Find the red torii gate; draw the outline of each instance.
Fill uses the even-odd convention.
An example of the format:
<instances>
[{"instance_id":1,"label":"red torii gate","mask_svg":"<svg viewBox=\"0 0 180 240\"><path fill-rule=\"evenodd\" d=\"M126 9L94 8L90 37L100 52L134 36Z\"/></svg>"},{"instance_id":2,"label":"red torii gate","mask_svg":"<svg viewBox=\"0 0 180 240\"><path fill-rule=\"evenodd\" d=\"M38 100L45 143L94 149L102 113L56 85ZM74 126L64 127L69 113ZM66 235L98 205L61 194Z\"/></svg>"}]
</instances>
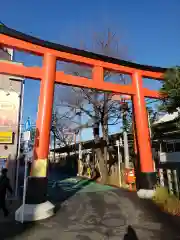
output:
<instances>
[{"instance_id":1,"label":"red torii gate","mask_svg":"<svg viewBox=\"0 0 180 240\"><path fill-rule=\"evenodd\" d=\"M54 89L54 84L57 83L100 90L113 92L122 94L131 95L133 100L136 131L141 170L140 184L140 188L151 192L156 182L156 176L154 171L147 117L145 102L145 97L156 98L161 97L158 91L150 90L143 87L143 77L162 80L163 74L166 70L165 68L155 67L142 65L117 59L101 55L86 51L80 50L41 40L37 38L18 32L3 25L0 25L0 44L7 47L28 52L43 57L43 67L28 67L10 62L0 61L0 74L7 74L41 80L39 103L39 108L36 126L36 137L34 151L34 159L32 167L31 176L28 185L27 198L26 205L39 204L46 202L47 181L47 170L50 135L51 118L52 112ZM61 60L74 63L87 65L92 67L92 79L66 74L61 71L56 71L56 60ZM121 85L104 81L104 69L131 75L132 83L128 85ZM48 217L44 215L42 218Z\"/></svg>"}]
</instances>

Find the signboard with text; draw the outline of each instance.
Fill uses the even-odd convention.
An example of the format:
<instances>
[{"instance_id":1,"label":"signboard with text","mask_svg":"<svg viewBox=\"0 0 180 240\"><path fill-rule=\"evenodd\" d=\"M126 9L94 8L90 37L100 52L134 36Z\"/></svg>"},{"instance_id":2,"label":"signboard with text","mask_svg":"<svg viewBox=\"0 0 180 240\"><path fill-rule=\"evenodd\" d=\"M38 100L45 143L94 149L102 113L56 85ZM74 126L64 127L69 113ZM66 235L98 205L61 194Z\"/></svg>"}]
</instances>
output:
<instances>
[{"instance_id":1,"label":"signboard with text","mask_svg":"<svg viewBox=\"0 0 180 240\"><path fill-rule=\"evenodd\" d=\"M30 131L31 127L31 122L29 118L28 118L26 122L25 123L25 131Z\"/></svg>"},{"instance_id":2,"label":"signboard with text","mask_svg":"<svg viewBox=\"0 0 180 240\"><path fill-rule=\"evenodd\" d=\"M9 132L11 131L7 132L0 132L0 144L12 144L13 142L13 132Z\"/></svg>"},{"instance_id":3,"label":"signboard with text","mask_svg":"<svg viewBox=\"0 0 180 240\"><path fill-rule=\"evenodd\" d=\"M29 131L25 131L24 133L23 131L22 140L25 141L30 141L31 139L31 132Z\"/></svg>"}]
</instances>

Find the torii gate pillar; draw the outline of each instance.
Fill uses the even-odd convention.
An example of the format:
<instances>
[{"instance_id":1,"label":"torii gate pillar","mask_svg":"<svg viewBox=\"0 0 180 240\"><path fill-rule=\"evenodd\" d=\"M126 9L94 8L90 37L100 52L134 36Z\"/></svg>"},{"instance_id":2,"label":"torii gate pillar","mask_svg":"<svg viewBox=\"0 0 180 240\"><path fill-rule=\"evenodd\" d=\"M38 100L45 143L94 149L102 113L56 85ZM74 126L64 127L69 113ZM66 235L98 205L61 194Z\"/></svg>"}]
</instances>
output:
<instances>
[{"instance_id":1,"label":"torii gate pillar","mask_svg":"<svg viewBox=\"0 0 180 240\"><path fill-rule=\"evenodd\" d=\"M139 191L137 192L139 197L144 198L151 198L154 194L154 189L156 182L156 173L154 172L154 168L150 141L148 123L146 108L145 101L143 93L143 84L142 77L139 72L136 71L132 76L132 79L134 87L136 91L136 93L133 97L134 112L136 131L135 129L137 136L137 142L139 151L140 163L141 172L139 177L138 175L138 179L140 187Z\"/></svg>"},{"instance_id":2,"label":"torii gate pillar","mask_svg":"<svg viewBox=\"0 0 180 240\"><path fill-rule=\"evenodd\" d=\"M54 214L54 205L47 200L47 183L48 181L47 176L48 158L50 138L50 133L52 112L54 93L54 89L56 70L56 57L48 53L45 53L43 61L43 73L40 88L39 107L37 120L36 125L36 135L34 151L34 158L32 167L31 172L31 176L28 180L28 185L25 206L22 205L16 212L16 220L21 222L22 216L24 221L33 221L48 218Z\"/></svg>"}]
</instances>

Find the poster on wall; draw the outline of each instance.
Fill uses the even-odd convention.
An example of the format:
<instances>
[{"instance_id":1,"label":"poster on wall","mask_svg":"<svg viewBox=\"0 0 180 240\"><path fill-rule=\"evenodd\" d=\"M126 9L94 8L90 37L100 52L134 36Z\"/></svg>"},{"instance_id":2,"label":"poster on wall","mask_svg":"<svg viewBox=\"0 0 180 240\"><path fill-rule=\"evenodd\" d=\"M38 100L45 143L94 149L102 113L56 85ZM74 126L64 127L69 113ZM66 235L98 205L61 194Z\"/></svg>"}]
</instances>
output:
<instances>
[{"instance_id":1,"label":"poster on wall","mask_svg":"<svg viewBox=\"0 0 180 240\"><path fill-rule=\"evenodd\" d=\"M0 75L0 143L0 155L3 156L7 156L8 158L8 165L7 163L8 171L8 176L13 187L15 183L16 165L16 161L18 152L19 142L18 136L19 132L19 123L20 105L21 97L20 99L22 88L22 83L21 79L12 78L8 78L10 77L5 75ZM0 164L0 168L5 165L5 159L1 158Z\"/></svg>"},{"instance_id":2,"label":"poster on wall","mask_svg":"<svg viewBox=\"0 0 180 240\"><path fill-rule=\"evenodd\" d=\"M18 127L19 109L19 105L20 101L18 92L0 90L0 155L1 153L0 159L0 169L2 169L6 164L6 162L7 158L11 157L11 159L15 159L17 152L17 141ZM9 165L8 166L9 177L12 183L14 178L15 161L11 161ZM8 156L6 157L1 157L2 156Z\"/></svg>"},{"instance_id":3,"label":"poster on wall","mask_svg":"<svg viewBox=\"0 0 180 240\"><path fill-rule=\"evenodd\" d=\"M15 92L11 91L10 93L5 92L7 91L0 90L0 132L2 128L10 129L13 131L17 131L18 122L19 108L19 94Z\"/></svg>"}]
</instances>

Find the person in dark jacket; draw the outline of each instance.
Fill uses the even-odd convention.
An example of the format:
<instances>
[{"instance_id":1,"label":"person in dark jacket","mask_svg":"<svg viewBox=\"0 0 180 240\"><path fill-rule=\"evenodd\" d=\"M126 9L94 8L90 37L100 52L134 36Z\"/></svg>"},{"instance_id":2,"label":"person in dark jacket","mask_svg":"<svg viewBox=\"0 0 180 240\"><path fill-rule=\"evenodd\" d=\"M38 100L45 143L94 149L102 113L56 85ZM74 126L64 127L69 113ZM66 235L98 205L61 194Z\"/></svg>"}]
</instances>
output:
<instances>
[{"instance_id":1,"label":"person in dark jacket","mask_svg":"<svg viewBox=\"0 0 180 240\"><path fill-rule=\"evenodd\" d=\"M8 216L9 212L6 206L6 197L7 189L12 195L13 191L12 188L10 184L9 177L8 179L7 174L8 170L5 168L4 167L1 171L0 182L0 211L2 208L5 217Z\"/></svg>"}]
</instances>

